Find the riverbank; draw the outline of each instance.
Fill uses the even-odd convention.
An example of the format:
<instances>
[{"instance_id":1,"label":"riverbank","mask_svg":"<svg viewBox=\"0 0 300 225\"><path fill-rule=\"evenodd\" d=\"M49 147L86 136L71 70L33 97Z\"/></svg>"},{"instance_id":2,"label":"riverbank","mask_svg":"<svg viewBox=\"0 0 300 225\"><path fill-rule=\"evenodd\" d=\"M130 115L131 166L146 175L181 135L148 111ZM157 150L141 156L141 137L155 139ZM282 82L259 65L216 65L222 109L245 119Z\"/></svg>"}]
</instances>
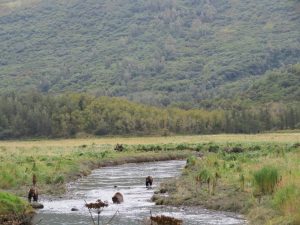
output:
<instances>
[{"instance_id":1,"label":"riverbank","mask_svg":"<svg viewBox=\"0 0 300 225\"><path fill-rule=\"evenodd\" d=\"M44 140L20 141L0 141L0 190L10 190L21 196L26 195L23 190L27 190L32 184L32 175L36 174L41 192L51 193L55 190L64 191L64 184L77 178L83 176L88 175L92 169L102 166L109 165L115 165L130 162L149 161L166 159L176 159L181 158L182 150L201 151L203 143L213 147L214 144L237 143L245 144L250 143L253 145L263 143L273 143L284 144L300 142L300 133L266 133L268 134L244 135L235 135L231 134L215 135L172 136L166 137L113 137L85 139ZM121 152L114 151L114 147L119 143L125 147L125 151ZM183 153L184 158L187 153ZM170 154L175 157L170 158Z\"/></svg>"},{"instance_id":2,"label":"riverbank","mask_svg":"<svg viewBox=\"0 0 300 225\"><path fill-rule=\"evenodd\" d=\"M29 225L34 215L34 211L33 210L28 203L18 197L8 193L4 192L0 192L0 224L3 225L20 224L25 225Z\"/></svg>"},{"instance_id":3,"label":"riverbank","mask_svg":"<svg viewBox=\"0 0 300 225\"><path fill-rule=\"evenodd\" d=\"M21 149L17 149L13 152L8 152L2 149L5 154L5 158L1 161L0 189L7 190L19 196L26 196L29 188L32 184L32 177L35 173L37 180L37 184L40 194L47 194L58 195L64 193L66 189L65 184L69 182L90 174L92 170L101 167L118 165L128 163L134 163L169 160L183 159L190 155L191 151L173 149L171 150L152 150L150 151L138 150L130 146L122 152L117 152L107 146L97 147L98 146L82 146L69 150L64 150L60 148L47 149L37 148L32 148L28 150Z\"/></svg>"},{"instance_id":4,"label":"riverbank","mask_svg":"<svg viewBox=\"0 0 300 225\"><path fill-rule=\"evenodd\" d=\"M32 209L24 200L27 196L27 192L32 184L32 177L34 173L37 180L37 186L40 194L44 194L58 196L66 192L66 184L79 178L90 174L93 169L109 166L114 166L129 163L137 163L169 160L184 159L191 154L191 151L179 150L172 147L169 149L159 150L152 146L124 146L123 151L119 152L114 150L112 146L97 146L93 145L89 146L83 145L72 149L32 148L29 149L17 148L12 151L8 151L3 146L0 150L0 172L0 224L13 224L16 222L23 224L29 224L33 214L31 213ZM10 195L6 191L11 193Z\"/></svg>"},{"instance_id":5,"label":"riverbank","mask_svg":"<svg viewBox=\"0 0 300 225\"><path fill-rule=\"evenodd\" d=\"M293 146L289 143L299 143L300 139L299 133L277 134L243 135L216 135L194 136L154 137L130 138L110 138L88 139L51 140L31 141L8 141L0 142L0 190L5 190L15 194L21 197L26 197L28 189L32 184L32 177L34 173L37 178L37 185L41 194L60 195L66 191L66 183L73 181L83 176L90 174L93 169L106 166L118 165L126 163L159 161L164 160L183 159L191 155L202 155L212 151L218 151L218 148L232 145L241 146L245 146L251 150L250 152L255 152L254 157L266 151L259 151L265 148L276 153L278 150L267 146ZM207 207L218 209L227 209L226 204L217 204L217 206L210 206L208 203L215 204L216 201L207 199ZM183 196L188 195L189 190L184 188L184 182L177 185L182 185L181 192ZM118 151L114 149L117 143L122 143L123 148ZM225 182L223 190L231 190L226 185L232 185ZM195 204L186 200L181 204ZM187 182L188 186L193 187L193 183ZM216 189L223 186L217 184ZM205 199L205 192L202 198ZM234 165L236 160L232 160Z\"/></svg>"},{"instance_id":6,"label":"riverbank","mask_svg":"<svg viewBox=\"0 0 300 225\"><path fill-rule=\"evenodd\" d=\"M153 196L153 200L158 204L179 206L183 205L196 206L202 206L209 209L222 210L241 213L245 215L250 224L274 224L278 225L289 224L300 224L300 172L300 147L299 143L289 144L278 144L271 143L257 145L227 144L204 147L203 150L204 157L200 158L190 157L181 177L170 180L162 184L157 194Z\"/></svg>"}]
</instances>

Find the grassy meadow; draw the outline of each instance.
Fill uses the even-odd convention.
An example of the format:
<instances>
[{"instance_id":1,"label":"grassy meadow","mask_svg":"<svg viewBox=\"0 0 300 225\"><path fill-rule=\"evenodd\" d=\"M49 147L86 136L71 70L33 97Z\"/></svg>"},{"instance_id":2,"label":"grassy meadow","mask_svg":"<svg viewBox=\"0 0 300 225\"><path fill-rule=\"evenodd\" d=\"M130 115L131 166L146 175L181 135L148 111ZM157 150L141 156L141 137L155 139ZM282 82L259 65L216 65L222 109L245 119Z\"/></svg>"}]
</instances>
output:
<instances>
[{"instance_id":1,"label":"grassy meadow","mask_svg":"<svg viewBox=\"0 0 300 225\"><path fill-rule=\"evenodd\" d=\"M214 135L192 136L142 137L116 137L52 140L0 141L0 190L10 192L22 197L26 197L27 191L32 184L32 174L37 175L37 184L41 193L58 194L65 192L66 183L89 174L91 170L102 166L115 165L130 162L140 162L183 158L187 160L187 165L181 178L163 184L162 189L169 192L170 198L166 199L158 195L153 198L159 204L188 205L203 205L209 208L236 211L246 214L254 224L264 224L268 219L274 224L285 224L281 221L286 221L293 225L293 221L299 221L298 217L300 197L300 154L299 149L300 133L268 133L253 135ZM114 150L116 144L122 144L124 149L120 152Z\"/></svg>"},{"instance_id":2,"label":"grassy meadow","mask_svg":"<svg viewBox=\"0 0 300 225\"><path fill-rule=\"evenodd\" d=\"M65 182L72 180L77 177L88 174L92 169L100 166L108 162L117 164L128 161L135 161L150 160L158 158L179 157L188 154L183 150L197 150L198 145L206 144L210 145L231 143L252 144L270 143L287 144L300 142L300 137L299 133L265 133L267 134L245 135L218 135L186 136L148 137L113 137L97 138L75 139L49 140L6 141L0 141L0 189L20 191L20 187L26 187L31 185L32 174L36 174L38 179L38 184L42 186L42 192L48 192L52 190L51 185L61 185L62 189L54 189L63 191ZM115 144L123 144L126 150L121 153L114 151Z\"/></svg>"},{"instance_id":3,"label":"grassy meadow","mask_svg":"<svg viewBox=\"0 0 300 225\"><path fill-rule=\"evenodd\" d=\"M118 143L121 144L133 145L144 144L167 144L172 143L176 144L181 143L206 143L211 142L222 143L231 142L248 143L246 142L255 143L269 142L280 143L291 143L300 142L300 131L298 132L271 133L255 134L251 134L247 135L243 134L229 134L207 135L200 135L178 136L169 136L163 137L159 136L141 137L114 137L92 138L86 138L47 140L39 140L13 141L0 141L0 147L3 147L11 149L22 148L27 149L35 147L64 147L65 150L71 147L77 147L83 145L114 145Z\"/></svg>"},{"instance_id":4,"label":"grassy meadow","mask_svg":"<svg viewBox=\"0 0 300 225\"><path fill-rule=\"evenodd\" d=\"M299 134L295 134L295 140L291 139L287 142L279 137L275 138L274 141L270 141L271 133L264 142L258 142L254 137L252 141L236 142L202 143L202 147L198 146L198 151L202 152L203 157L190 156L187 160L187 164L180 178L172 179L162 184L160 189L152 199L158 204L181 205L201 205L207 208L238 212L244 214L251 224L289 224L293 225L300 224L300 151ZM160 194L168 192L168 197Z\"/></svg>"}]
</instances>

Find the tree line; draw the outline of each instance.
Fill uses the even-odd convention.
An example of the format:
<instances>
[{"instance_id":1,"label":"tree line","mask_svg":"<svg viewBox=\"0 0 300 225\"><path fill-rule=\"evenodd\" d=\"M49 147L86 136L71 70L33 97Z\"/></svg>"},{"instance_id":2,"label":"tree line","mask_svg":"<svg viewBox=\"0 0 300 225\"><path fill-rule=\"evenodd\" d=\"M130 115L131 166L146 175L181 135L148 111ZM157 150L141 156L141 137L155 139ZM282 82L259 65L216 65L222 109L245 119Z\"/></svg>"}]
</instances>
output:
<instances>
[{"instance_id":1,"label":"tree line","mask_svg":"<svg viewBox=\"0 0 300 225\"><path fill-rule=\"evenodd\" d=\"M48 137L52 138L63 137L71 137L78 136L82 134L99 135L157 135L180 134L201 134L224 133L254 133L271 130L290 129L300 128L300 106L296 104L288 106L281 103L275 103L263 105L259 107L244 108L227 110L219 109L212 110L196 109L182 110L184 109L166 107L162 108L144 105L132 102L121 98L103 97L97 97L86 94L70 93L58 95L47 95L36 92L30 93L18 94L12 93L0 96L0 138L3 139L33 137Z\"/></svg>"}]
</instances>

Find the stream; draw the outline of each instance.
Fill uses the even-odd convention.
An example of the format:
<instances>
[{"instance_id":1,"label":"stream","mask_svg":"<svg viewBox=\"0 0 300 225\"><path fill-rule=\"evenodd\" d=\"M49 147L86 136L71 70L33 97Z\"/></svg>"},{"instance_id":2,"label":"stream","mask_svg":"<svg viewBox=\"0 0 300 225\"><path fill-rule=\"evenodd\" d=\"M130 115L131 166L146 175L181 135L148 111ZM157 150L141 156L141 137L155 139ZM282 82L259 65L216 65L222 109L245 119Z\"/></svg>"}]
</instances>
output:
<instances>
[{"instance_id":1,"label":"stream","mask_svg":"<svg viewBox=\"0 0 300 225\"><path fill-rule=\"evenodd\" d=\"M40 200L44 205L44 209L39 210L34 222L40 221L39 225L86 225L93 224L88 210L84 205L84 199L89 203L94 202L98 199L109 201L109 206L105 208L100 215L100 224L105 224L115 215L114 219L108 224L113 225L143 225L142 219L149 216L151 211L153 215L165 215L183 219L185 225L199 225L218 224L226 225L247 224L242 216L234 213L223 212L204 209L200 207L181 207L157 206L150 200L154 191L162 180L168 178L181 175L181 169L185 166L185 161L174 160L176 161L167 161L143 163L135 164L135 163L97 169L92 172L92 174L68 185L68 190L66 194L60 198L51 200L45 200L42 195ZM124 197L124 203L117 205L112 203L111 197L118 191L122 193ZM154 179L153 189L146 189L145 184L145 177L152 175ZM97 216L96 212L92 212L95 219L97 225ZM77 208L80 211L70 211L73 207Z\"/></svg>"}]
</instances>

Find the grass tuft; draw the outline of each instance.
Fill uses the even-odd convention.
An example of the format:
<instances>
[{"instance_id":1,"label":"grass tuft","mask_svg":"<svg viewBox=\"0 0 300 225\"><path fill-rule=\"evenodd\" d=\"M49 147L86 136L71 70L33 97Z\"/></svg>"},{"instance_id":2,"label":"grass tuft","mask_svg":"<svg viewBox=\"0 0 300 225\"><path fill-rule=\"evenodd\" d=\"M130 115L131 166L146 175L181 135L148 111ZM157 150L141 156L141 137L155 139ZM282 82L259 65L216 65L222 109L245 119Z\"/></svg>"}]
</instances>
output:
<instances>
[{"instance_id":1,"label":"grass tuft","mask_svg":"<svg viewBox=\"0 0 300 225\"><path fill-rule=\"evenodd\" d=\"M254 176L254 181L258 189L257 191L262 194L272 194L278 182L279 178L279 174L278 169L268 166L266 166L264 167L258 171L255 172L253 176Z\"/></svg>"},{"instance_id":2,"label":"grass tuft","mask_svg":"<svg viewBox=\"0 0 300 225\"><path fill-rule=\"evenodd\" d=\"M14 213L22 213L26 210L30 208L27 202L26 202L18 197L8 193L4 192L0 192L0 215L2 215Z\"/></svg>"}]
</instances>

